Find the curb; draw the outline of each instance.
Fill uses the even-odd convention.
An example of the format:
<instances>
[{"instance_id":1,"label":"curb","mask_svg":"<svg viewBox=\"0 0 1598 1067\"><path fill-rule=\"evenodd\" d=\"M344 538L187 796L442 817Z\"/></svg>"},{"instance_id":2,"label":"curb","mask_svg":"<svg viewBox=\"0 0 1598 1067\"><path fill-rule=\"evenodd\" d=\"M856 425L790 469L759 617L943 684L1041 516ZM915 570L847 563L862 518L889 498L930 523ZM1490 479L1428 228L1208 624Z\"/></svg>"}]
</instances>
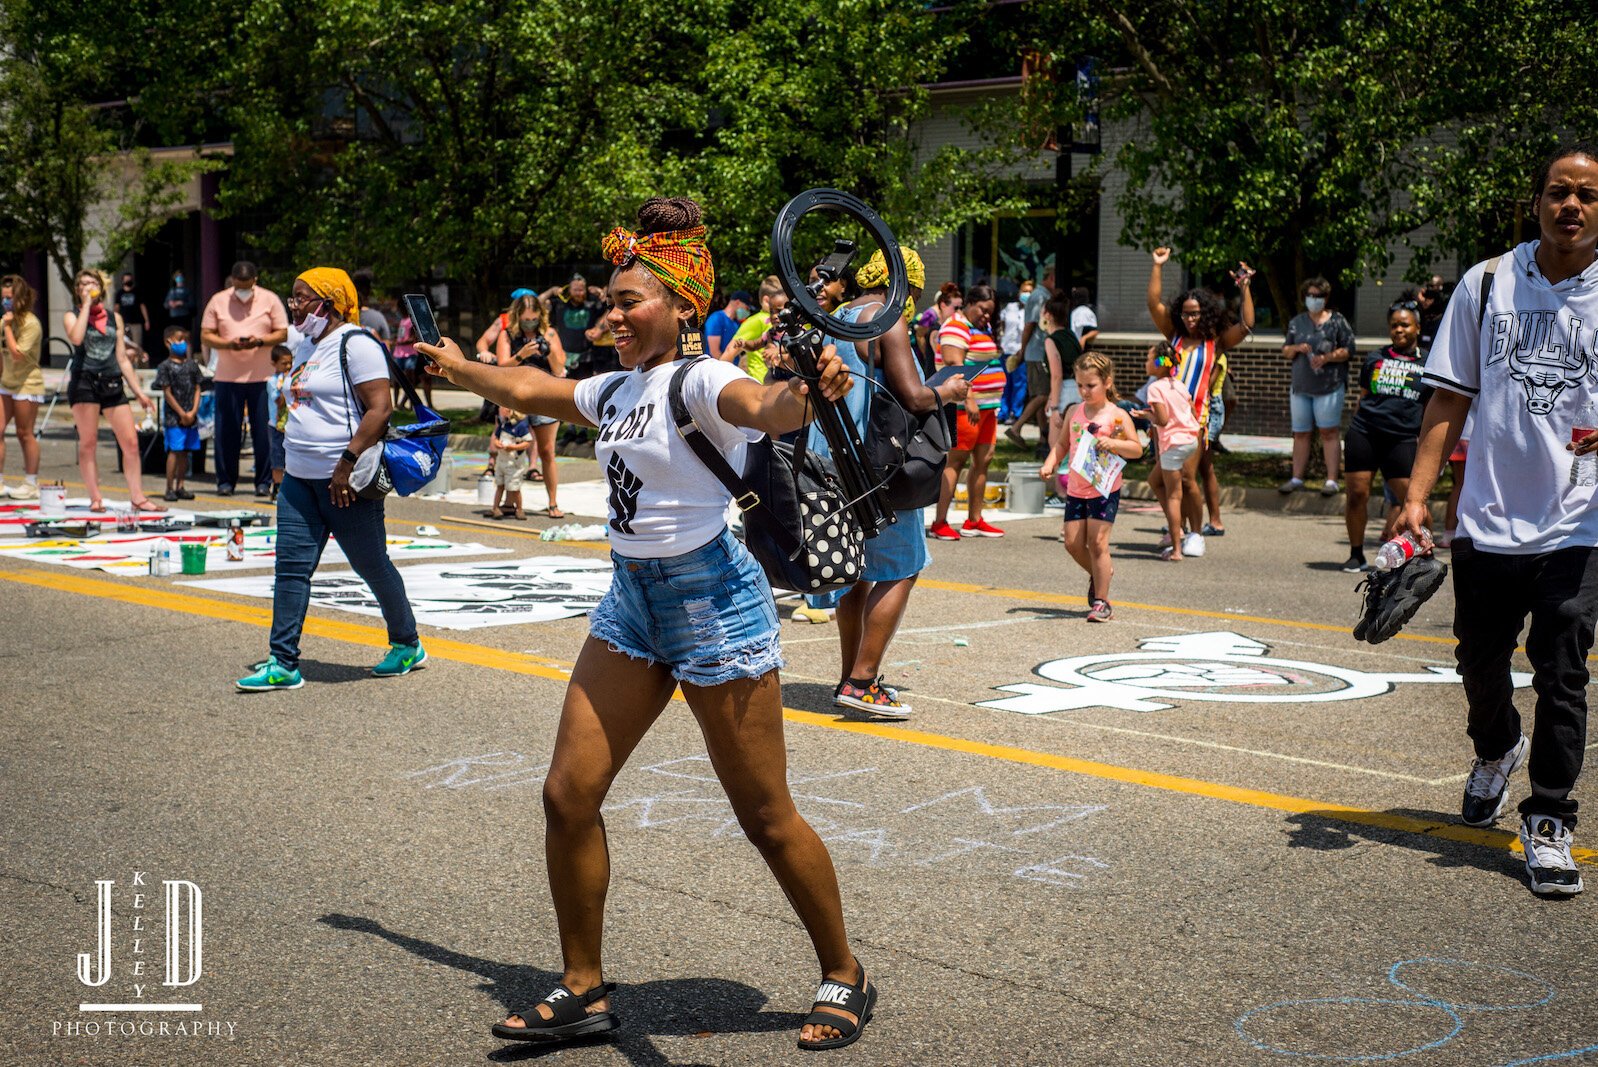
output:
<instances>
[{"instance_id":1,"label":"curb","mask_svg":"<svg viewBox=\"0 0 1598 1067\"><path fill-rule=\"evenodd\" d=\"M448 447L452 450L474 452L487 452L491 441L491 435L449 434L448 439ZM579 445L565 444L557 444L556 455L588 459L594 459L594 447L590 441Z\"/></svg>"},{"instance_id":2,"label":"curb","mask_svg":"<svg viewBox=\"0 0 1598 1067\"><path fill-rule=\"evenodd\" d=\"M1284 513L1299 515L1339 517L1345 513L1347 495L1341 492L1329 497L1322 497L1318 491L1301 491L1286 495L1272 488L1221 486L1220 491L1220 504L1225 509ZM1122 490L1122 498L1153 502L1156 498L1146 481L1126 482ZM1372 519L1386 519L1385 498L1373 492L1368 505L1368 513ZM1434 500L1430 505L1433 529L1441 529L1446 515L1446 503ZM990 474L990 481L1004 481L1002 476L994 472Z\"/></svg>"}]
</instances>

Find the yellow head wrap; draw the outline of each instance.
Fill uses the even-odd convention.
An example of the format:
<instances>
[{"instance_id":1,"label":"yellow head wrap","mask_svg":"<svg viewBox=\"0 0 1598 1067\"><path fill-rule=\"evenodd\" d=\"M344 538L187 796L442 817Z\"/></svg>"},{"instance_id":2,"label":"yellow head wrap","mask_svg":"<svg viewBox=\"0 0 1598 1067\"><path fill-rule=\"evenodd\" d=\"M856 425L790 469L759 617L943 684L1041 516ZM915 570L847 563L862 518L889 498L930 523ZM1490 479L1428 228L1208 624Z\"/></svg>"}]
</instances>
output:
<instances>
[{"instance_id":1,"label":"yellow head wrap","mask_svg":"<svg viewBox=\"0 0 1598 1067\"><path fill-rule=\"evenodd\" d=\"M856 282L862 290L888 286L889 272L884 252L879 248L856 274ZM900 246L900 251L904 261L909 285L916 290L925 290L925 265L919 254L911 248ZM907 320L913 318L915 311L914 296L907 296L905 315Z\"/></svg>"},{"instance_id":2,"label":"yellow head wrap","mask_svg":"<svg viewBox=\"0 0 1598 1067\"><path fill-rule=\"evenodd\" d=\"M304 281L316 295L329 299L335 311L348 323L359 324L359 308L357 292L352 280L344 270L332 267L319 267L304 271L297 280Z\"/></svg>"},{"instance_id":3,"label":"yellow head wrap","mask_svg":"<svg viewBox=\"0 0 1598 1067\"><path fill-rule=\"evenodd\" d=\"M856 280L861 289L867 289L885 286L889 283L889 272L884 252L879 248L857 273ZM923 291L925 287L925 266L920 256L912 249L901 245L900 250L904 261L910 287Z\"/></svg>"},{"instance_id":4,"label":"yellow head wrap","mask_svg":"<svg viewBox=\"0 0 1598 1067\"><path fill-rule=\"evenodd\" d=\"M713 259L705 240L706 228L701 225L686 229L640 235L624 227L616 227L602 240L602 252L611 263L621 267L635 259L673 292L687 299L695 307L697 323L703 324L711 303L715 280Z\"/></svg>"}]
</instances>

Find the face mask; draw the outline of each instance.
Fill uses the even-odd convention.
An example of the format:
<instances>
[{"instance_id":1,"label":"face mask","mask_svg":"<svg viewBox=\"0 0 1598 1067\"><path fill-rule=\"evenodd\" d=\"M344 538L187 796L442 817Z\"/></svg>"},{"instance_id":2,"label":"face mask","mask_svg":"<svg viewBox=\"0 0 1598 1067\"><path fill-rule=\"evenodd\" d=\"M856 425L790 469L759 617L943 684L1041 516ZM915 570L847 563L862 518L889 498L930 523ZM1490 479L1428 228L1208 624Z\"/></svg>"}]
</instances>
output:
<instances>
[{"instance_id":1,"label":"face mask","mask_svg":"<svg viewBox=\"0 0 1598 1067\"><path fill-rule=\"evenodd\" d=\"M172 342L170 346L171 354L176 357L183 357L187 355L188 347L187 342L179 341Z\"/></svg>"},{"instance_id":2,"label":"face mask","mask_svg":"<svg viewBox=\"0 0 1598 1067\"><path fill-rule=\"evenodd\" d=\"M253 286L247 289L233 288L233 297L243 302L249 302L253 297L254 289Z\"/></svg>"},{"instance_id":3,"label":"face mask","mask_svg":"<svg viewBox=\"0 0 1598 1067\"><path fill-rule=\"evenodd\" d=\"M734 318L736 322L743 322L752 314L748 308L741 308L735 313Z\"/></svg>"},{"instance_id":4,"label":"face mask","mask_svg":"<svg viewBox=\"0 0 1598 1067\"><path fill-rule=\"evenodd\" d=\"M184 277L180 274L173 277L173 284L176 286L182 286L184 283Z\"/></svg>"},{"instance_id":5,"label":"face mask","mask_svg":"<svg viewBox=\"0 0 1598 1067\"><path fill-rule=\"evenodd\" d=\"M1305 308L1312 314L1321 312L1326 307L1326 298L1311 296L1305 298Z\"/></svg>"},{"instance_id":6,"label":"face mask","mask_svg":"<svg viewBox=\"0 0 1598 1067\"><path fill-rule=\"evenodd\" d=\"M308 313L298 325L298 330L308 339L314 341L320 337L327 327L329 320L325 314L312 314Z\"/></svg>"},{"instance_id":7,"label":"face mask","mask_svg":"<svg viewBox=\"0 0 1598 1067\"><path fill-rule=\"evenodd\" d=\"M6 297L0 300L0 306L5 312L9 312L13 310L14 304L13 299L9 297Z\"/></svg>"},{"instance_id":8,"label":"face mask","mask_svg":"<svg viewBox=\"0 0 1598 1067\"><path fill-rule=\"evenodd\" d=\"M522 334L531 334L537 331L538 324L537 320L520 320L520 326Z\"/></svg>"}]
</instances>

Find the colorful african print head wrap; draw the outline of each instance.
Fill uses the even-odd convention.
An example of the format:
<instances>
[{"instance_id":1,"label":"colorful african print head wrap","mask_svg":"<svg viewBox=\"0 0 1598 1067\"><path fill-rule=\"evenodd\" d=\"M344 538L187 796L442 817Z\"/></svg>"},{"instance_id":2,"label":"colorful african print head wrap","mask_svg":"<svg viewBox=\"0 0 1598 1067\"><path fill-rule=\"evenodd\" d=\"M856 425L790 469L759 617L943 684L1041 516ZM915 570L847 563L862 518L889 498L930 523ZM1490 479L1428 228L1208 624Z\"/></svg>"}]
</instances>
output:
<instances>
[{"instance_id":1,"label":"colorful african print head wrap","mask_svg":"<svg viewBox=\"0 0 1598 1067\"><path fill-rule=\"evenodd\" d=\"M623 227L614 228L602 241L602 252L610 263L623 267L635 259L671 290L689 301L696 311L696 322L702 325L708 312L715 283L715 272L711 253L705 241L706 229L703 225L681 230L658 232L641 236Z\"/></svg>"},{"instance_id":2,"label":"colorful african print head wrap","mask_svg":"<svg viewBox=\"0 0 1598 1067\"><path fill-rule=\"evenodd\" d=\"M307 270L298 276L298 280L304 281L317 295L328 299L333 303L333 308L345 322L359 324L359 305L355 286L349 275L342 269L331 267L319 267Z\"/></svg>"}]
</instances>

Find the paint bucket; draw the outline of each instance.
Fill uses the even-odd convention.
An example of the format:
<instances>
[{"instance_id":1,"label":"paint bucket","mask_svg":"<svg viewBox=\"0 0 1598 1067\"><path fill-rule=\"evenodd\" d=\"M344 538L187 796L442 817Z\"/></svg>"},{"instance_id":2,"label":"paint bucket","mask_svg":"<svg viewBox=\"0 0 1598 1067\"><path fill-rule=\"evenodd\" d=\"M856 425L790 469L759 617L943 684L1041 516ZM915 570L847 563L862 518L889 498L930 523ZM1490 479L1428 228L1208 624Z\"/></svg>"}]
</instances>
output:
<instances>
[{"instance_id":1,"label":"paint bucket","mask_svg":"<svg viewBox=\"0 0 1598 1067\"><path fill-rule=\"evenodd\" d=\"M64 516L66 512L66 489L64 485L40 484L39 489L39 510L42 515L55 517Z\"/></svg>"},{"instance_id":2,"label":"paint bucket","mask_svg":"<svg viewBox=\"0 0 1598 1067\"><path fill-rule=\"evenodd\" d=\"M476 502L479 506L490 507L494 504L495 496L495 481L493 475L484 473L478 480L476 492Z\"/></svg>"},{"instance_id":3,"label":"paint bucket","mask_svg":"<svg viewBox=\"0 0 1598 1067\"><path fill-rule=\"evenodd\" d=\"M205 574L208 548L206 543L186 543L181 544L181 573L185 575Z\"/></svg>"},{"instance_id":4,"label":"paint bucket","mask_svg":"<svg viewBox=\"0 0 1598 1067\"><path fill-rule=\"evenodd\" d=\"M1044 483L1040 476L1041 464L1035 463L1012 462L1008 467L1006 484L1007 492L1007 509L1014 514L1042 514L1044 510Z\"/></svg>"}]
</instances>

